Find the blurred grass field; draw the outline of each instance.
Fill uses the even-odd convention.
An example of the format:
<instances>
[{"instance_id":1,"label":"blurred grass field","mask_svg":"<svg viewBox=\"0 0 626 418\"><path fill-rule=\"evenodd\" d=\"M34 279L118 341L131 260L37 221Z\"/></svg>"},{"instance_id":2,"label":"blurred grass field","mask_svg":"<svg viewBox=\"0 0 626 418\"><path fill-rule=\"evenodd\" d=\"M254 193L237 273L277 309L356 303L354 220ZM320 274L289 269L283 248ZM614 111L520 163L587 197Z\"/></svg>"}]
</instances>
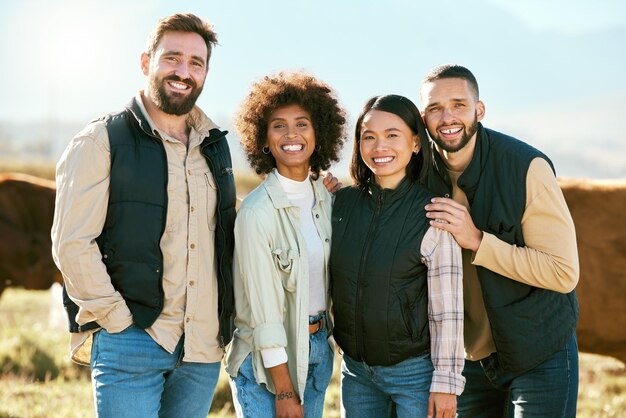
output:
<instances>
[{"instance_id":1,"label":"blurred grass field","mask_svg":"<svg viewBox=\"0 0 626 418\"><path fill-rule=\"evenodd\" d=\"M73 418L94 416L88 368L73 364L68 357L68 334L64 328L64 323L50 318L58 318L55 310L51 316L52 297L58 297L52 291L28 291L21 289L7 289L0 299L0 418ZM580 384L578 410L578 418L622 417L626 408L626 366L613 358L581 353L580 364ZM229 386L226 377L222 372L209 417L224 418L234 416ZM340 398L338 356L331 384L326 395L326 405L324 417L331 418L339 417L339 402Z\"/></svg>"},{"instance_id":2,"label":"blurred grass field","mask_svg":"<svg viewBox=\"0 0 626 418\"><path fill-rule=\"evenodd\" d=\"M59 314L60 303L52 301L57 295L50 291L28 291L21 289L7 289L0 298L0 418L73 418L94 416L88 368L73 364L68 357L69 337L65 329L63 313ZM612 358L589 354L580 354L580 384L577 416L582 418L625 417L626 403L626 368L624 364ZM54 179L54 166L46 163L35 164L31 162L7 161L0 159L0 172L20 172L50 179ZM227 378L222 371L209 417L222 418L234 416ZM339 356L337 356L333 378L326 394L325 418L340 417ZM246 173L236 173L238 198L241 199L261 181L259 177ZM51 306L57 307L51 311Z\"/></svg>"}]
</instances>

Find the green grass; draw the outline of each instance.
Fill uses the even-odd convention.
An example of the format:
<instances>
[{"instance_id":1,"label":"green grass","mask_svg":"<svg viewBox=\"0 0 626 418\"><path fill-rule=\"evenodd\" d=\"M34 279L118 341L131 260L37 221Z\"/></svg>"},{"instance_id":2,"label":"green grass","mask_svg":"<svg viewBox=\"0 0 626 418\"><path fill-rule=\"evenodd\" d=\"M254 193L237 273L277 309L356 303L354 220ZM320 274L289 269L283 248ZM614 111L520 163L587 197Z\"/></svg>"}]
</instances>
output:
<instances>
[{"instance_id":1,"label":"green grass","mask_svg":"<svg viewBox=\"0 0 626 418\"><path fill-rule=\"evenodd\" d=\"M0 418L10 417L31 418L86 418L95 416L92 400L91 387L88 380L78 380L69 381L61 379L45 382L33 382L26 378L19 378L8 376L0 376Z\"/></svg>"},{"instance_id":2,"label":"green grass","mask_svg":"<svg viewBox=\"0 0 626 418\"><path fill-rule=\"evenodd\" d=\"M94 416L88 368L71 363L68 358L68 335L62 326L50 324L48 318L51 293L47 291L27 291L19 289L8 289L0 298L0 418L66 418ZM581 353L580 366L580 384L578 410L578 418L621 417L626 409L626 366L613 358ZM222 372L209 417L222 418L234 416L227 377ZM331 384L326 394L325 418L339 418L339 361L338 357Z\"/></svg>"}]
</instances>

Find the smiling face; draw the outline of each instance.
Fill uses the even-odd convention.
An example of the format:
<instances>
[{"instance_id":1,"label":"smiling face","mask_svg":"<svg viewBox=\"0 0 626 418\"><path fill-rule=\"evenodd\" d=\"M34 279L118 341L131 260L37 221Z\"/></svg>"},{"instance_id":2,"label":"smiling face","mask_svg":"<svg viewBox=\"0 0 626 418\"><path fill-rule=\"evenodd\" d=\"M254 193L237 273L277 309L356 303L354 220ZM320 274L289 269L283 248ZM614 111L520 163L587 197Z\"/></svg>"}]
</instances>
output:
<instances>
[{"instance_id":1,"label":"smiling face","mask_svg":"<svg viewBox=\"0 0 626 418\"><path fill-rule=\"evenodd\" d=\"M294 180L303 181L308 175L310 168L310 158L316 147L315 133L309 113L296 103L275 110L269 115L267 127L267 140L265 146L269 147L270 151L276 162L277 169L280 174Z\"/></svg>"},{"instance_id":2,"label":"smiling face","mask_svg":"<svg viewBox=\"0 0 626 418\"><path fill-rule=\"evenodd\" d=\"M180 116L191 111L202 90L208 70L207 58L208 50L205 42L201 36L193 32L168 31L164 33L151 58L146 53L142 54L142 71L148 78L148 89L147 94L151 101L162 111L168 114Z\"/></svg>"},{"instance_id":3,"label":"smiling face","mask_svg":"<svg viewBox=\"0 0 626 418\"><path fill-rule=\"evenodd\" d=\"M454 153L463 149L469 142L474 140L478 127L478 123L484 117L484 104L478 100L475 94L466 80L459 78L444 78L423 84L421 91L421 96L424 107L424 120L429 133L440 152Z\"/></svg>"},{"instance_id":4,"label":"smiling face","mask_svg":"<svg viewBox=\"0 0 626 418\"><path fill-rule=\"evenodd\" d=\"M377 184L384 188L395 188L406 175L406 168L410 161L413 153L419 151L418 138L401 118L395 114L378 110L370 110L363 118L359 146L361 157L366 165L373 173Z\"/></svg>"}]
</instances>

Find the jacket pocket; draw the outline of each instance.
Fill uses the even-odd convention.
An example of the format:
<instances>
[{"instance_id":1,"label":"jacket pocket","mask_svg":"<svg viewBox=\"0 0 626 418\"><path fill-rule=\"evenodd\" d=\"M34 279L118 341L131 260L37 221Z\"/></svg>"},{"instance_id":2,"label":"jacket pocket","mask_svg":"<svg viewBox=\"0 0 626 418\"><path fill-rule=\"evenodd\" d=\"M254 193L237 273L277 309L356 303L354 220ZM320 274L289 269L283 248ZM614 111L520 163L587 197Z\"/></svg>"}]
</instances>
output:
<instances>
[{"instance_id":1,"label":"jacket pocket","mask_svg":"<svg viewBox=\"0 0 626 418\"><path fill-rule=\"evenodd\" d=\"M403 294L401 298L400 308L400 314L403 321L405 331L407 336L408 336L413 340L415 334L414 331L414 321L412 317L413 312L415 304L411 302L406 294Z\"/></svg>"},{"instance_id":2,"label":"jacket pocket","mask_svg":"<svg viewBox=\"0 0 626 418\"><path fill-rule=\"evenodd\" d=\"M279 248L272 251L272 256L278 272L279 272L284 289L290 292L295 292L297 283L297 261L299 258L299 254L296 250Z\"/></svg>"}]
</instances>

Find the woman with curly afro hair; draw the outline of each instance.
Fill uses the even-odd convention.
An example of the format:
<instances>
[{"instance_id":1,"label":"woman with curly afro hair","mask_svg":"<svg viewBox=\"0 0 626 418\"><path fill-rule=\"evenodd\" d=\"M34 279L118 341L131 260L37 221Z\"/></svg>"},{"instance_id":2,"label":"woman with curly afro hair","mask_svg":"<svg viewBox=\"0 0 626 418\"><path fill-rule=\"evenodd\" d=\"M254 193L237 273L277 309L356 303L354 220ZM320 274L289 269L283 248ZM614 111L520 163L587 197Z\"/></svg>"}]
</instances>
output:
<instances>
[{"instance_id":1,"label":"woman with curly afro hair","mask_svg":"<svg viewBox=\"0 0 626 418\"><path fill-rule=\"evenodd\" d=\"M300 72L288 72L265 77L254 84L236 116L236 126L249 162L258 174L266 175L265 181L243 200L235 225L234 280L237 329L226 357L226 361L237 415L245 417L322 417L325 393L332 373L334 347L328 339L331 333L328 263L330 251L331 225L331 196L319 174L337 160L345 138L346 117L331 88L311 75Z\"/></svg>"}]
</instances>

